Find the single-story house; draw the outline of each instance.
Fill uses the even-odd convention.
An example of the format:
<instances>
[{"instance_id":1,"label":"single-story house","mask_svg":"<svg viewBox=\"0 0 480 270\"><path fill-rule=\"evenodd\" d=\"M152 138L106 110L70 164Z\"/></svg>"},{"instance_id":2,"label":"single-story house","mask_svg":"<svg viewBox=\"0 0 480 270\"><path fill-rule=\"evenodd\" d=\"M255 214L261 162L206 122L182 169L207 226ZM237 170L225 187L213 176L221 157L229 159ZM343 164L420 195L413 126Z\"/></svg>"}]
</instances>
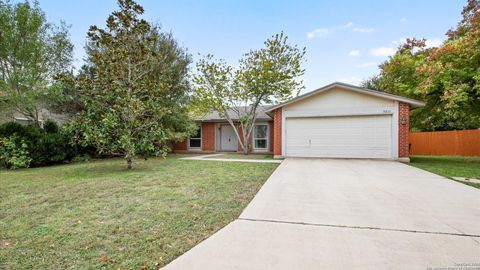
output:
<instances>
[{"instance_id":1,"label":"single-story house","mask_svg":"<svg viewBox=\"0 0 480 270\"><path fill-rule=\"evenodd\" d=\"M59 114L51 112L45 108L41 108L38 113L40 126L43 126L43 123L48 119L53 120L59 124L64 124L71 116L67 114ZM21 113L13 111L7 111L0 115L0 124L11 121L14 121L18 123L26 125L32 123L32 120L28 117Z\"/></svg>"},{"instance_id":2,"label":"single-story house","mask_svg":"<svg viewBox=\"0 0 480 270\"><path fill-rule=\"evenodd\" d=\"M423 102L374 90L367 89L339 82L335 82L311 92L299 96L281 104L261 107L250 142L252 153L273 153L275 157L313 157L336 158L372 158L409 161L409 122L410 110L416 108L424 106ZM174 145L174 151L179 152L203 152L242 151L232 127L216 113L213 113L198 121L199 127L197 134L185 140Z\"/></svg>"}]
</instances>

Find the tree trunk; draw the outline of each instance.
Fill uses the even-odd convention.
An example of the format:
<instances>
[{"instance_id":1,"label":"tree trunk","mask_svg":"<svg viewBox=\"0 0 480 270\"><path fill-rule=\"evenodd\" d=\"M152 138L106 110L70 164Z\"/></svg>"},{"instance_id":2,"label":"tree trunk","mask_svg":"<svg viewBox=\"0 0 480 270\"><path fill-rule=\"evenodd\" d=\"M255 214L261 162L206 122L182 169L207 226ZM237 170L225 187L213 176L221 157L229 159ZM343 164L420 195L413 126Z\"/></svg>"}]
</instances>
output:
<instances>
[{"instance_id":1,"label":"tree trunk","mask_svg":"<svg viewBox=\"0 0 480 270\"><path fill-rule=\"evenodd\" d=\"M35 125L39 128L41 128L41 124L40 123L38 110L35 107L33 114L33 120Z\"/></svg>"},{"instance_id":2,"label":"tree trunk","mask_svg":"<svg viewBox=\"0 0 480 270\"><path fill-rule=\"evenodd\" d=\"M248 155L249 154L248 147L249 147L248 138L245 131L242 131L243 135L243 153L244 155Z\"/></svg>"},{"instance_id":3,"label":"tree trunk","mask_svg":"<svg viewBox=\"0 0 480 270\"><path fill-rule=\"evenodd\" d=\"M126 157L127 165L127 169L130 169L128 170L132 169L132 159L130 154L127 154Z\"/></svg>"}]
</instances>

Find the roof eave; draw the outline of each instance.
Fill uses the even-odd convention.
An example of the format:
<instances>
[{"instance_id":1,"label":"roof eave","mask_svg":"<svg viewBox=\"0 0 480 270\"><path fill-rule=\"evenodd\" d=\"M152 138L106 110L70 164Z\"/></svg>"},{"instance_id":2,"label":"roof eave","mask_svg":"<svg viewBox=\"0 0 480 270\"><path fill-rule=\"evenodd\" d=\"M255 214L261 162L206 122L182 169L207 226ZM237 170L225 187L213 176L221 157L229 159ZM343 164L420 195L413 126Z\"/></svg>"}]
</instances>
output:
<instances>
[{"instance_id":1,"label":"roof eave","mask_svg":"<svg viewBox=\"0 0 480 270\"><path fill-rule=\"evenodd\" d=\"M314 95L328 90L337 86L349 89L353 91L360 92L374 96L378 96L379 97L398 101L407 103L411 105L411 108L417 108L425 106L424 102L416 100L395 95L374 90L364 88L339 82L335 82L305 94L301 95L290 100L277 105L265 111L266 114L268 114L276 109L280 108L293 103L304 99Z\"/></svg>"},{"instance_id":2,"label":"roof eave","mask_svg":"<svg viewBox=\"0 0 480 270\"><path fill-rule=\"evenodd\" d=\"M228 122L228 120L224 118L222 119L195 119L192 121L203 122ZM256 118L256 121L273 121L273 116L271 114L267 114L272 118ZM237 122L240 120L236 119L232 119L233 122Z\"/></svg>"}]
</instances>

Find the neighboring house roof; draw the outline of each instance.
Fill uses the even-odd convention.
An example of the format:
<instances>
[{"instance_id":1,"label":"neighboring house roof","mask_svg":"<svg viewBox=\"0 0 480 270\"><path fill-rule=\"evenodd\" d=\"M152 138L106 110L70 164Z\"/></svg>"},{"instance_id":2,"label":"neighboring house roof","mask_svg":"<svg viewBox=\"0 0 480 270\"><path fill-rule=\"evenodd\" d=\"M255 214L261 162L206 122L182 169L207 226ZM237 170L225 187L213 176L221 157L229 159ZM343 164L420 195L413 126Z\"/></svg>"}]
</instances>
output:
<instances>
[{"instance_id":1,"label":"neighboring house roof","mask_svg":"<svg viewBox=\"0 0 480 270\"><path fill-rule=\"evenodd\" d=\"M56 113L54 113L44 108L40 108L39 113L39 119L40 121L44 121L48 119L52 119L53 120L59 124L63 124L69 120L72 116L68 114ZM6 122L9 121L31 121L28 117L21 113L13 111L5 111L7 112L0 113L0 123Z\"/></svg>"},{"instance_id":2,"label":"neighboring house roof","mask_svg":"<svg viewBox=\"0 0 480 270\"><path fill-rule=\"evenodd\" d=\"M365 94L379 97L387 99L399 101L404 102L410 104L412 108L416 108L425 106L425 103L420 101L391 94L375 90L368 89L348 84L340 82L335 82L315 90L299 96L283 103L273 106L272 106L266 110L265 109L265 113L269 113L276 109L295 102L305 99L309 97L331 89L335 87L338 87L349 90Z\"/></svg>"},{"instance_id":3,"label":"neighboring house roof","mask_svg":"<svg viewBox=\"0 0 480 270\"><path fill-rule=\"evenodd\" d=\"M266 114L267 113L264 112L274 105L261 105L257 110L257 121L273 120L272 119L272 117ZM196 120L203 121L225 121L225 118L220 116L218 112L216 111L212 111L212 112L203 116L197 118ZM230 110L229 114L232 118L232 120L239 120L235 117L237 117L237 113L233 110ZM251 107L239 107L240 110L243 111L247 110Z\"/></svg>"}]
</instances>

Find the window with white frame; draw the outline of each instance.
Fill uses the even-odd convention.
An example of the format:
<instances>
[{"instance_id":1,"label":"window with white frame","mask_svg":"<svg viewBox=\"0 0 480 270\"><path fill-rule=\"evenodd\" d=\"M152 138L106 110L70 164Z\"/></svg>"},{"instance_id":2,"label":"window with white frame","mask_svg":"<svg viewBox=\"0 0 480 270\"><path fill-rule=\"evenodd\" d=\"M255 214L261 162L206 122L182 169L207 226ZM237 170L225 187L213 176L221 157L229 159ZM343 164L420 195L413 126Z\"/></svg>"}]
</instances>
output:
<instances>
[{"instance_id":1,"label":"window with white frame","mask_svg":"<svg viewBox=\"0 0 480 270\"><path fill-rule=\"evenodd\" d=\"M268 124L257 124L254 126L253 143L254 149L263 150L269 149L268 148Z\"/></svg>"},{"instance_id":2,"label":"window with white frame","mask_svg":"<svg viewBox=\"0 0 480 270\"><path fill-rule=\"evenodd\" d=\"M201 142L202 130L200 124L197 128L196 133L189 138L189 148L196 148L200 149L201 147Z\"/></svg>"}]
</instances>

